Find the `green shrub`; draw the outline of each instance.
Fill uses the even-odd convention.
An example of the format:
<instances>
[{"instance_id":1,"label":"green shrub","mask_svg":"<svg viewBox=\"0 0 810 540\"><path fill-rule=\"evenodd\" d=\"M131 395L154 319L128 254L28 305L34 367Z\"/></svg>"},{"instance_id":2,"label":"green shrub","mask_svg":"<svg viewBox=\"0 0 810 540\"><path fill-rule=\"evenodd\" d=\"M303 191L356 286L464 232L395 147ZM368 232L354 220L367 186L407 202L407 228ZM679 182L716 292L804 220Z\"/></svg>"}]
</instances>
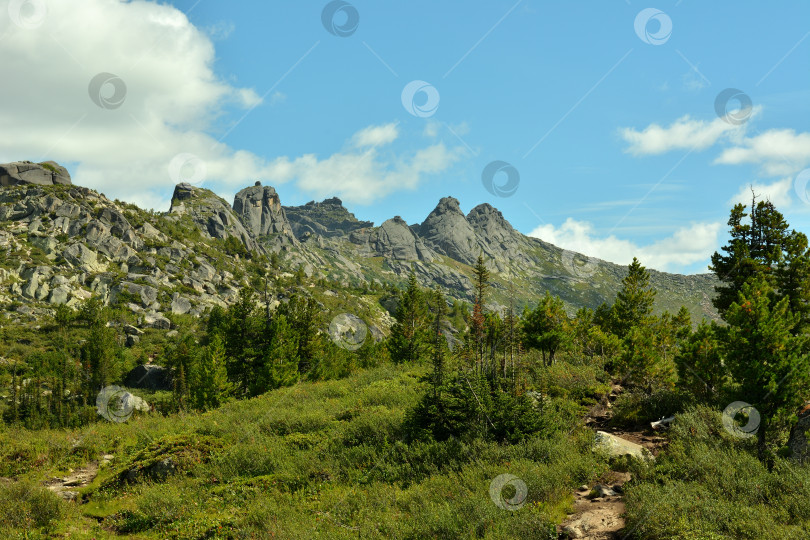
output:
<instances>
[{"instance_id":1,"label":"green shrub","mask_svg":"<svg viewBox=\"0 0 810 540\"><path fill-rule=\"evenodd\" d=\"M611 422L615 425L629 427L638 427L683 411L686 406L693 401L690 395L678 390L656 390L651 395L639 390L625 392L618 396L613 406L614 415Z\"/></svg>"},{"instance_id":2,"label":"green shrub","mask_svg":"<svg viewBox=\"0 0 810 540\"><path fill-rule=\"evenodd\" d=\"M697 406L678 416L672 428L672 441L667 452L661 455L653 467L636 471L637 482L629 486L627 493L628 528L636 529L638 537L656 539L675 538L792 539L806 538L810 523L810 469L777 458L771 471L757 459L753 440L734 438L723 428L719 411Z\"/></svg>"},{"instance_id":3,"label":"green shrub","mask_svg":"<svg viewBox=\"0 0 810 540\"><path fill-rule=\"evenodd\" d=\"M7 529L19 529L31 531L38 529L49 531L63 515L62 501L48 489L22 482L15 482L8 484L0 483L0 531Z\"/></svg>"}]
</instances>

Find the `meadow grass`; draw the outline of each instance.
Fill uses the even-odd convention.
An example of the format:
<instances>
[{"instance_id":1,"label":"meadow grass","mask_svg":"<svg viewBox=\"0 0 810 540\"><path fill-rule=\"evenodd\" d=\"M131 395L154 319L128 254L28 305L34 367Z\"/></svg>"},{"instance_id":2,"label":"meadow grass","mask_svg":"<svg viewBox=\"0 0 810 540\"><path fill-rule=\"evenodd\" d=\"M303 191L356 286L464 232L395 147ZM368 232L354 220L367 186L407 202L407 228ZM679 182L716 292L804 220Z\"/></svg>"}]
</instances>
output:
<instances>
[{"instance_id":1,"label":"meadow grass","mask_svg":"<svg viewBox=\"0 0 810 540\"><path fill-rule=\"evenodd\" d=\"M576 416L555 406L547 408L548 424L555 426L554 436L537 436L515 446L477 440L403 443L402 426L407 410L414 406L425 389L425 367L383 365L340 380L302 383L248 400L232 402L207 413L135 416L123 424L99 422L78 430L28 430L6 427L0 434L0 475L17 479L12 485L28 494L25 510L11 502L21 497L6 486L0 493L0 530L11 537L38 534L93 538L123 537L156 538L556 538L554 525L563 519L572 502L571 489L595 479L607 469L604 459L591 451L592 435L578 424ZM83 504L64 502L39 487L47 478L62 475L108 452L116 457L81 494ZM489 494L491 480L508 472L526 484L527 496L514 511L495 505ZM150 466L170 459L176 473L165 477L150 475ZM502 496L508 499L515 494L508 485Z\"/></svg>"}]
</instances>

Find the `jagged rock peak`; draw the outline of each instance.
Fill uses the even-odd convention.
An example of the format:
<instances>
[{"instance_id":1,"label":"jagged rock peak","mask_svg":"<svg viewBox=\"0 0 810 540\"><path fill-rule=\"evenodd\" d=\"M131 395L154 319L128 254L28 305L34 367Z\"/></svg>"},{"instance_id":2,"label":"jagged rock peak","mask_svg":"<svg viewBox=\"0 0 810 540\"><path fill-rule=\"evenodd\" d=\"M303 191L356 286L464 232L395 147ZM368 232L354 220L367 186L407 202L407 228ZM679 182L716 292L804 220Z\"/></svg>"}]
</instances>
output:
<instances>
[{"instance_id":1,"label":"jagged rock peak","mask_svg":"<svg viewBox=\"0 0 810 540\"><path fill-rule=\"evenodd\" d=\"M257 250L258 246L253 236L247 231L230 205L224 200L209 190L197 187L187 183L180 183L175 186L169 214L175 216L188 215L198 226L202 233L212 238L225 239L232 236L242 241L248 250Z\"/></svg>"},{"instance_id":2,"label":"jagged rock peak","mask_svg":"<svg viewBox=\"0 0 810 540\"><path fill-rule=\"evenodd\" d=\"M373 235L371 241L374 251L381 256L403 261L414 261L418 260L430 262L436 258L435 254L429 249L419 237L414 234L407 224L399 215L383 222Z\"/></svg>"},{"instance_id":3,"label":"jagged rock peak","mask_svg":"<svg viewBox=\"0 0 810 540\"><path fill-rule=\"evenodd\" d=\"M443 197L436 207L428 216L418 229L419 236L431 247L440 253L462 262L473 264L478 252L478 244L474 230L460 209L458 200L452 197Z\"/></svg>"},{"instance_id":4,"label":"jagged rock peak","mask_svg":"<svg viewBox=\"0 0 810 540\"><path fill-rule=\"evenodd\" d=\"M439 212L442 213L452 212L457 213L464 215L460 208L460 204L458 200L452 196L448 196L441 199L431 214Z\"/></svg>"},{"instance_id":5,"label":"jagged rock peak","mask_svg":"<svg viewBox=\"0 0 810 540\"><path fill-rule=\"evenodd\" d=\"M178 183L175 187L172 198L172 205L174 208L174 201L181 201L189 200L194 197L194 191L196 188L190 184L186 183Z\"/></svg>"},{"instance_id":6,"label":"jagged rock peak","mask_svg":"<svg viewBox=\"0 0 810 540\"><path fill-rule=\"evenodd\" d=\"M487 203L482 203L471 210L466 217L469 222L476 228L476 225L488 222L497 224L511 231L513 228L510 223L506 220L501 212Z\"/></svg>"},{"instance_id":7,"label":"jagged rock peak","mask_svg":"<svg viewBox=\"0 0 810 540\"><path fill-rule=\"evenodd\" d=\"M0 186L10 186L24 184L51 185L72 185L71 178L66 168L52 161L48 161L40 163L35 163L28 161L21 161L4 164L0 164Z\"/></svg>"},{"instance_id":8,"label":"jagged rock peak","mask_svg":"<svg viewBox=\"0 0 810 540\"><path fill-rule=\"evenodd\" d=\"M333 197L320 202L311 201L301 206L284 207L287 216L295 234L299 239L308 234L315 234L327 237L344 236L360 229L373 227L374 223L370 221L360 221L344 207L341 200L337 197Z\"/></svg>"},{"instance_id":9,"label":"jagged rock peak","mask_svg":"<svg viewBox=\"0 0 810 540\"><path fill-rule=\"evenodd\" d=\"M257 237L274 234L291 244L295 244L295 238L283 207L280 203L280 199L275 189L270 186L262 186L258 181L256 185L243 189L235 195L233 209L236 214L247 230Z\"/></svg>"}]
</instances>

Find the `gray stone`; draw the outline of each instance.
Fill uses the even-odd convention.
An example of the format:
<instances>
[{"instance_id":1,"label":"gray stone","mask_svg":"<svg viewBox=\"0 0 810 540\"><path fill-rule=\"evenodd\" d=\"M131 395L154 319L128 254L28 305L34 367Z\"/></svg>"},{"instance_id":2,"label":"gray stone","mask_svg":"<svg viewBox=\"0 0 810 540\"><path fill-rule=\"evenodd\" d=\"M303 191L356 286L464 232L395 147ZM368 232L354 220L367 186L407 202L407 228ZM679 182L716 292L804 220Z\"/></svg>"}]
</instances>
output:
<instances>
[{"instance_id":1,"label":"gray stone","mask_svg":"<svg viewBox=\"0 0 810 540\"><path fill-rule=\"evenodd\" d=\"M66 304L68 302L70 295L70 290L63 286L61 286L54 289L50 292L49 303L56 305Z\"/></svg>"},{"instance_id":2,"label":"gray stone","mask_svg":"<svg viewBox=\"0 0 810 540\"><path fill-rule=\"evenodd\" d=\"M144 324L148 327L158 329L169 330L171 327L171 321L162 315L157 313L149 313L144 315Z\"/></svg>"},{"instance_id":3,"label":"gray stone","mask_svg":"<svg viewBox=\"0 0 810 540\"><path fill-rule=\"evenodd\" d=\"M176 184L169 215L188 215L197 225L204 234L212 238L225 239L232 236L242 241L247 250L258 250L259 248L254 238L245 228L229 204L208 190L197 188L186 183Z\"/></svg>"},{"instance_id":4,"label":"gray stone","mask_svg":"<svg viewBox=\"0 0 810 540\"><path fill-rule=\"evenodd\" d=\"M124 325L122 329L126 333L124 334L130 335L139 336L143 334L143 331L132 325Z\"/></svg>"},{"instance_id":5,"label":"gray stone","mask_svg":"<svg viewBox=\"0 0 810 540\"><path fill-rule=\"evenodd\" d=\"M140 343L140 337L136 335L127 335L126 337L126 341L125 343L127 347L132 347Z\"/></svg>"},{"instance_id":6,"label":"gray stone","mask_svg":"<svg viewBox=\"0 0 810 540\"><path fill-rule=\"evenodd\" d=\"M186 298L175 293L172 300L171 307L172 313L177 314L186 314L192 309L192 305L190 301Z\"/></svg>"},{"instance_id":7,"label":"gray stone","mask_svg":"<svg viewBox=\"0 0 810 540\"><path fill-rule=\"evenodd\" d=\"M401 217L397 216L384 222L372 237L371 244L378 255L396 260L407 261L423 260L428 261L434 260L436 256L430 249L425 246L421 239L417 237Z\"/></svg>"},{"instance_id":8,"label":"gray stone","mask_svg":"<svg viewBox=\"0 0 810 540\"><path fill-rule=\"evenodd\" d=\"M255 237L270 235L277 235L274 240L292 245L298 244L284 210L280 203L279 197L273 187L257 185L243 189L236 194L233 206L233 211L247 230Z\"/></svg>"},{"instance_id":9,"label":"gray stone","mask_svg":"<svg viewBox=\"0 0 810 540\"><path fill-rule=\"evenodd\" d=\"M122 282L117 290L120 291L125 290L139 297L143 306L150 306L157 300L158 290L150 286L137 284L129 282Z\"/></svg>"},{"instance_id":10,"label":"gray stone","mask_svg":"<svg viewBox=\"0 0 810 540\"><path fill-rule=\"evenodd\" d=\"M342 205L342 201L336 196L319 203L312 201L303 206L289 207L283 207L296 238L300 239L306 234L314 234L327 237L333 237L349 235L354 231L373 227L373 222L359 220Z\"/></svg>"},{"instance_id":11,"label":"gray stone","mask_svg":"<svg viewBox=\"0 0 810 540\"><path fill-rule=\"evenodd\" d=\"M603 431L596 431L596 447L607 452L610 457L621 457L627 455L642 460L650 459L654 461L654 457L642 446L622 438Z\"/></svg>"},{"instance_id":12,"label":"gray stone","mask_svg":"<svg viewBox=\"0 0 810 540\"><path fill-rule=\"evenodd\" d=\"M62 254L65 260L74 266L80 267L86 271L93 272L102 271L104 266L98 262L96 253L79 242L68 247Z\"/></svg>"},{"instance_id":13,"label":"gray stone","mask_svg":"<svg viewBox=\"0 0 810 540\"><path fill-rule=\"evenodd\" d=\"M49 185L59 184L70 185L71 183L70 175L66 169L52 161L48 161L38 164L26 161L3 164L0 165L0 186L10 186L24 184Z\"/></svg>"}]
</instances>

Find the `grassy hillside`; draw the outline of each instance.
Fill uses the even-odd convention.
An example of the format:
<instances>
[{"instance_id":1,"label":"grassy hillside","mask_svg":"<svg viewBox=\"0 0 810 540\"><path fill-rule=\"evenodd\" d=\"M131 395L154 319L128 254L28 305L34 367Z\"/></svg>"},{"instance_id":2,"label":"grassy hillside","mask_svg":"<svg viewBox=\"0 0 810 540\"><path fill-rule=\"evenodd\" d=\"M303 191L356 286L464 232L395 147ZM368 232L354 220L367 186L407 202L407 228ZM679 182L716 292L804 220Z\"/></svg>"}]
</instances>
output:
<instances>
[{"instance_id":1,"label":"grassy hillside","mask_svg":"<svg viewBox=\"0 0 810 540\"><path fill-rule=\"evenodd\" d=\"M590 450L592 434L579 425L579 417L550 407L545 413L559 424L560 430L519 445L500 445L481 441L402 444L400 430L406 410L414 405L424 383L418 382L424 368L384 366L338 381L299 384L251 400L231 403L209 413L166 417L143 415L123 424L99 423L77 431L31 431L5 428L0 434L0 476L19 478L17 484L0 483L0 519L3 531L13 537L39 525L44 535L83 538L105 538L125 535L135 538L467 538L556 538L553 524L561 521L571 500L571 489L595 479L605 468L604 459ZM39 486L53 476L63 476L108 453L115 456L90 486L81 490L82 504L63 502ZM519 477L528 487L525 505L515 512L496 507L489 495L491 481L505 472ZM152 464L170 459L175 471L165 476L146 473Z\"/></svg>"}]
</instances>

